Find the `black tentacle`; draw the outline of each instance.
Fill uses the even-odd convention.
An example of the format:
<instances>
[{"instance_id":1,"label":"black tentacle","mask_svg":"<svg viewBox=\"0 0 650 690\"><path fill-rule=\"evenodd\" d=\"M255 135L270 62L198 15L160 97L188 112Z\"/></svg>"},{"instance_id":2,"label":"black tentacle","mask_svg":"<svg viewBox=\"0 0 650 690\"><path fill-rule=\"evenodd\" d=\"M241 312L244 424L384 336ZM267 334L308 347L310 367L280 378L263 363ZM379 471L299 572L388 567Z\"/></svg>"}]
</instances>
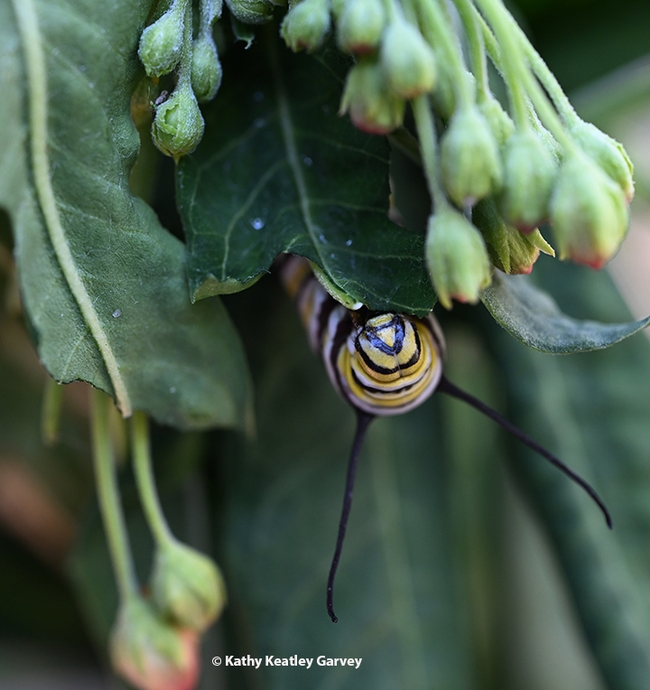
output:
<instances>
[{"instance_id":1,"label":"black tentacle","mask_svg":"<svg viewBox=\"0 0 650 690\"><path fill-rule=\"evenodd\" d=\"M499 424L507 431L551 463L573 481L585 490L598 506L602 512L609 528L613 527L611 515L603 500L589 483L573 471L560 460L497 412L478 399L454 385L443 375L440 380L437 390L462 400Z\"/></svg>"},{"instance_id":2,"label":"black tentacle","mask_svg":"<svg viewBox=\"0 0 650 690\"><path fill-rule=\"evenodd\" d=\"M340 558L352 502L357 465L363 442L370 424L375 417L355 408L357 415L357 426L349 460L345 491L337 538L336 546L329 573L327 587L327 610L332 622L336 623L338 619L333 611L333 585Z\"/></svg>"}]
</instances>

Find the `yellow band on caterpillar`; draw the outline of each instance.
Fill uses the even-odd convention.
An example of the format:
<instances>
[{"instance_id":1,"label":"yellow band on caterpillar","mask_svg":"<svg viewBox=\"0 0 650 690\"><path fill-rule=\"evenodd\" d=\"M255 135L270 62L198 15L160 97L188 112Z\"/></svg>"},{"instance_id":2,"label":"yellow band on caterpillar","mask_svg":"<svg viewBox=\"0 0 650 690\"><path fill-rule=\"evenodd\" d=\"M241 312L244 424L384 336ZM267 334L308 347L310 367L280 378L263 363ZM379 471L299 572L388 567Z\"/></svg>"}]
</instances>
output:
<instances>
[{"instance_id":1,"label":"yellow band on caterpillar","mask_svg":"<svg viewBox=\"0 0 650 690\"><path fill-rule=\"evenodd\" d=\"M296 256L283 256L278 263L285 288L296 301L312 347L322 358L332 383L341 396L353 406L372 415L383 416L400 414L416 407L430 397L441 379L444 354L444 340L436 320L431 314L423 319L403 314L384 313L376 314L364 309L352 313L333 299L314 277L306 260Z\"/></svg>"}]
</instances>

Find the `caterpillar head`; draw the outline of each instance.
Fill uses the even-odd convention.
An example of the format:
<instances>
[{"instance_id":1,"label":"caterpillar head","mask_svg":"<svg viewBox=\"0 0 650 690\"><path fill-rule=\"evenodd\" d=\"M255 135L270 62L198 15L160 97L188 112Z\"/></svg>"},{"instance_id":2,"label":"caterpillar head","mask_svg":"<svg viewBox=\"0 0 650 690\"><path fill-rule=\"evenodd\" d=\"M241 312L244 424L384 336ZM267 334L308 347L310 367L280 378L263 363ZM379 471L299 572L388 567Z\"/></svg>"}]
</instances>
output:
<instances>
[{"instance_id":1,"label":"caterpillar head","mask_svg":"<svg viewBox=\"0 0 650 690\"><path fill-rule=\"evenodd\" d=\"M383 313L369 318L363 323L355 326L339 349L336 365L340 387L344 396L353 406L371 415L384 416L401 414L421 404L433 393L441 377L444 347L442 335L436 321L432 316L422 319L399 314Z\"/></svg>"}]
</instances>

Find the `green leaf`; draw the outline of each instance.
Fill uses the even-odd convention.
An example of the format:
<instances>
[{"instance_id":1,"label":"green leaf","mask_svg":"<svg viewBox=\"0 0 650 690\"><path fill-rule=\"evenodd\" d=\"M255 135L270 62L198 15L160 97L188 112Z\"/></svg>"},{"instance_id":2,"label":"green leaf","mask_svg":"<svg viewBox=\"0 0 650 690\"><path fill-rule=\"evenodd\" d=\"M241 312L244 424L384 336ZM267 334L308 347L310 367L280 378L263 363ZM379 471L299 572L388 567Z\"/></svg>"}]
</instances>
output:
<instances>
[{"instance_id":1,"label":"green leaf","mask_svg":"<svg viewBox=\"0 0 650 690\"><path fill-rule=\"evenodd\" d=\"M556 354L567 354L602 349L610 346L645 328L650 322L650 316L643 320L616 324L607 324L594 321L573 319L562 313L556 303L549 295L533 285L526 276L507 276L495 270L492 285L482 291L481 299L495 320L511 335L529 347L544 352Z\"/></svg>"},{"instance_id":2,"label":"green leaf","mask_svg":"<svg viewBox=\"0 0 650 690\"><path fill-rule=\"evenodd\" d=\"M138 407L162 422L188 428L245 424L250 393L245 363L237 336L222 306L216 301L192 307L184 280L184 246L162 228L151 208L131 194L127 180L140 143L130 116L130 95L139 72L136 55L138 39L150 6L149 0L103 4L69 0L53 3L30 0L14 0L12 14L11 3L0 4L0 75L2 126L0 133L0 205L8 210L12 221L24 304L44 366L61 383L81 379L113 395L124 416Z\"/></svg>"},{"instance_id":3,"label":"green leaf","mask_svg":"<svg viewBox=\"0 0 650 690\"><path fill-rule=\"evenodd\" d=\"M318 58L292 54L273 36L274 27L245 54L236 44L224 62L224 82L217 98L205 111L206 132L200 148L178 166L177 198L187 237L189 285L194 299L242 290L269 270L275 257L284 250L305 256L319 265L343 292L372 309L426 315L436 301L423 259L423 236L393 224L387 217L389 201L388 174L389 149L385 139L360 133L346 118L336 117L347 59L332 50L320 53Z\"/></svg>"},{"instance_id":4,"label":"green leaf","mask_svg":"<svg viewBox=\"0 0 650 690\"><path fill-rule=\"evenodd\" d=\"M641 690L647 687L650 676L650 611L647 605L650 595L650 575L645 546L650 538L650 479L647 468L647 449L650 444L650 395L646 382L650 376L650 348L645 338L629 340L606 352L594 352L573 358L556 358L529 351L500 332L495 335L495 350L503 367L503 383L509 395L511 418L595 485L611 510L615 529L608 531L597 508L582 491L551 467L519 445L512 445L514 468L525 483L539 511L565 573L585 633L608 686L613 690ZM571 273L574 295L587 310L626 311L605 275L595 276L575 270ZM556 276L542 276L545 286L557 285ZM592 289L597 281L600 289Z\"/></svg>"},{"instance_id":5,"label":"green leaf","mask_svg":"<svg viewBox=\"0 0 650 690\"><path fill-rule=\"evenodd\" d=\"M315 663L309 671L288 667L264 667L254 672L256 683L268 690L321 687L362 690L452 688L482 688L473 677L472 647L473 623L468 617L463 580L449 533L456 510L450 499L450 467L437 397L408 415L373 421L359 467L352 510L334 591L334 606L340 622L332 624L325 609L326 584L337 532L354 421L352 409L335 394L320 361L309 351L298 317L292 309L272 307L259 289L253 288L251 298L262 302L254 318L255 350L251 359L256 362L259 415L256 443L244 445L235 439L220 452L227 458L227 473L215 487L215 498L227 501L222 540L225 550L222 558L229 590L228 617L234 628L228 654L312 657ZM363 658L359 670L317 666L317 656ZM234 688L245 682L245 672L231 669ZM230 487L225 498L220 487Z\"/></svg>"}]
</instances>

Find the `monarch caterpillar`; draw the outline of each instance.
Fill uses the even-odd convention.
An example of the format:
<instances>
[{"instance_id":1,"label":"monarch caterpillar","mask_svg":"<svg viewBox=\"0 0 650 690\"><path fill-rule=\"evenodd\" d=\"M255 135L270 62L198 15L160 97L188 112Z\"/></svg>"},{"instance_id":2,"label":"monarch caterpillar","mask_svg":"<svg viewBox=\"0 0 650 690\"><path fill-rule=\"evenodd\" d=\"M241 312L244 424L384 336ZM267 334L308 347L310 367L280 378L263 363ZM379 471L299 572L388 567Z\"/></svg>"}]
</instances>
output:
<instances>
[{"instance_id":1,"label":"monarch caterpillar","mask_svg":"<svg viewBox=\"0 0 650 690\"><path fill-rule=\"evenodd\" d=\"M350 310L335 300L317 280L305 258L284 254L277 262L285 289L296 303L312 349L321 356L331 382L341 397L354 408L357 418L357 426L349 459L345 491L336 544L327 583L327 610L332 622L338 622L333 607L333 586L340 558L352 501L357 464L363 442L371 421L377 417L401 414L419 406L437 390L462 400L493 420L556 467L588 493L602 511L608 526L612 527L611 516L605 504L592 486L557 458L497 412L473 396L454 385L442 374L446 350L444 336L433 314L420 318L404 314L370 312L366 309Z\"/></svg>"}]
</instances>

